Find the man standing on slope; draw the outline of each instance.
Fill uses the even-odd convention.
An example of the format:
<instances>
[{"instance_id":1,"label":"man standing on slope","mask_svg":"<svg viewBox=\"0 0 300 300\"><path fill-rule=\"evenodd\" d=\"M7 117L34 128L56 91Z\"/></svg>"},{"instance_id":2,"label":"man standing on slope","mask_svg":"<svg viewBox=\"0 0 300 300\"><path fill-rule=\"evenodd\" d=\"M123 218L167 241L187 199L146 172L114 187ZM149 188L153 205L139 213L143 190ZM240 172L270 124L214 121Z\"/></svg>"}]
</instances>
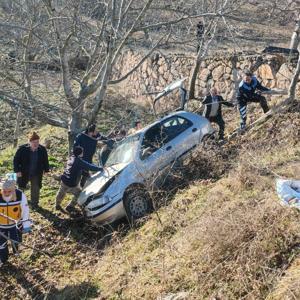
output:
<instances>
[{"instance_id":1,"label":"man standing on slope","mask_svg":"<svg viewBox=\"0 0 300 300\"><path fill-rule=\"evenodd\" d=\"M36 132L34 132L29 135L29 143L19 147L13 159L14 171L17 175L17 181L19 189L26 189L28 182L30 182L31 190L31 204L32 208L37 208L39 202L40 190L42 186L42 180L44 173L49 173L49 165L48 156L46 148L39 143L40 138Z\"/></svg>"},{"instance_id":2,"label":"man standing on slope","mask_svg":"<svg viewBox=\"0 0 300 300\"><path fill-rule=\"evenodd\" d=\"M67 205L66 209L69 213L73 211L76 204L77 198L81 192L81 188L79 184L83 171L102 171L102 168L98 167L83 160L84 153L82 147L76 146L73 151L73 154L68 158L67 165L61 178L61 183L60 188L56 196L56 207L55 205L56 210L62 210L61 204L66 194L69 193L73 194L74 196L70 203Z\"/></svg>"},{"instance_id":3,"label":"man standing on slope","mask_svg":"<svg viewBox=\"0 0 300 300\"><path fill-rule=\"evenodd\" d=\"M205 117L211 122L218 124L219 128L219 139L221 140L225 139L224 138L225 123L222 116L222 107L223 103L226 106L231 107L235 106L233 104L224 100L222 96L218 95L218 93L217 89L213 87L210 91L210 94L205 97L203 103L205 106L204 113L203 111L203 116Z\"/></svg>"},{"instance_id":4,"label":"man standing on slope","mask_svg":"<svg viewBox=\"0 0 300 300\"><path fill-rule=\"evenodd\" d=\"M263 91L269 91L271 90L261 85L261 84L257 79L250 71L246 70L243 75L243 79L240 83L238 91L237 98L241 120L240 127L242 131L246 128L247 110L247 103L252 102L260 103L264 113L268 112L269 108L265 97L258 93L256 93L256 89Z\"/></svg>"},{"instance_id":5,"label":"man standing on slope","mask_svg":"<svg viewBox=\"0 0 300 300\"><path fill-rule=\"evenodd\" d=\"M92 164L94 154L95 154L97 146L98 141L100 141L104 142L108 139L106 137L101 135L96 129L96 124L91 124L93 125L88 126L85 131L77 135L76 139L75 140L73 149L74 148L75 150L75 147L79 146L83 148L83 155L82 159L87 162L91 164ZM82 187L84 186L87 180L90 176L88 171L87 170L83 170L80 185Z\"/></svg>"},{"instance_id":6,"label":"man standing on slope","mask_svg":"<svg viewBox=\"0 0 300 300\"><path fill-rule=\"evenodd\" d=\"M13 180L6 180L1 183L0 204L0 266L8 260L9 255L8 244L10 239L12 246L14 254L18 251L18 244L21 243L22 238L21 237L22 233L29 233L31 230L31 222L29 219L29 209L26 197L24 193L16 188L16 182Z\"/></svg>"}]
</instances>

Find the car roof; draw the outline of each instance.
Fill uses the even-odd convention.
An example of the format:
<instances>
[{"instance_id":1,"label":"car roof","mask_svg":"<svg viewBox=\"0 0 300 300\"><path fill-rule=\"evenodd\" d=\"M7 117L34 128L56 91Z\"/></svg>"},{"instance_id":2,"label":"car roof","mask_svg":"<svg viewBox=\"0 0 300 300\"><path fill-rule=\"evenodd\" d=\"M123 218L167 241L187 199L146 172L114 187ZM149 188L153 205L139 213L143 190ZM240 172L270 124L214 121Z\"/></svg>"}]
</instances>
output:
<instances>
[{"instance_id":1,"label":"car roof","mask_svg":"<svg viewBox=\"0 0 300 300\"><path fill-rule=\"evenodd\" d=\"M180 111L173 112L157 120L143 128L131 135L128 136L138 135L146 131L150 128L170 118L170 117L177 116L181 116L185 118L187 118L193 121L197 118L201 117L197 114L191 112L183 111L184 110Z\"/></svg>"}]
</instances>

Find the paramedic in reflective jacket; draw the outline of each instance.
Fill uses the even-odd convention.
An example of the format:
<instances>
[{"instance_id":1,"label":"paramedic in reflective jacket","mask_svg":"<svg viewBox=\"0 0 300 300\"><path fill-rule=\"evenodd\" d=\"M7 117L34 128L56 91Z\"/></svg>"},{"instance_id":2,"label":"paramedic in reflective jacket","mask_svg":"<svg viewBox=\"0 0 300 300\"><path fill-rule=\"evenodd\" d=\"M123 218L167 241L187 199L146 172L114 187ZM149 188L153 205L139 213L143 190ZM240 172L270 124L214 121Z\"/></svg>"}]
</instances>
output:
<instances>
[{"instance_id":1,"label":"paramedic in reflective jacket","mask_svg":"<svg viewBox=\"0 0 300 300\"><path fill-rule=\"evenodd\" d=\"M224 100L222 96L218 95L218 93L217 89L213 87L210 91L210 94L205 97L203 103L205 106L204 113L203 111L203 116L205 117L211 122L217 123L219 127L219 139L221 140L225 139L224 138L225 123L222 116L222 105L229 106L227 107L231 107L235 106L231 103Z\"/></svg>"},{"instance_id":2,"label":"paramedic in reflective jacket","mask_svg":"<svg viewBox=\"0 0 300 300\"><path fill-rule=\"evenodd\" d=\"M243 75L243 79L240 83L237 96L237 100L239 108L241 119L241 129L245 129L246 125L247 113L247 103L252 102L260 103L264 113L268 112L269 108L265 97L258 93L256 93L256 89L263 91L269 91L271 90L261 85L261 84L257 79L251 72L247 70Z\"/></svg>"},{"instance_id":3,"label":"paramedic in reflective jacket","mask_svg":"<svg viewBox=\"0 0 300 300\"><path fill-rule=\"evenodd\" d=\"M9 254L8 246L8 242L7 238L9 238L11 241L13 252L16 253L18 249L18 245L21 241L21 233L27 233L31 231L31 223L29 220L29 209L26 197L24 193L16 188L16 182L13 180L7 180L1 183L0 204L0 266L8 260Z\"/></svg>"}]
</instances>

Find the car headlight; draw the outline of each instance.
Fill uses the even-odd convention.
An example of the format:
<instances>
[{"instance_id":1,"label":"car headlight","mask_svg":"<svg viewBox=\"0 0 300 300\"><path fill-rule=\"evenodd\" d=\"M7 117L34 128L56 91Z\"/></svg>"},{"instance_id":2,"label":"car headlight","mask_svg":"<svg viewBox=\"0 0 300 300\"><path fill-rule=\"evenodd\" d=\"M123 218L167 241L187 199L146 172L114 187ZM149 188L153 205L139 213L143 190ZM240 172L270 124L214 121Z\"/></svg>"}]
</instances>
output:
<instances>
[{"instance_id":1,"label":"car headlight","mask_svg":"<svg viewBox=\"0 0 300 300\"><path fill-rule=\"evenodd\" d=\"M94 211L92 210L97 210L104 206L109 202L111 201L111 198L109 196L105 195L106 196L100 197L95 199L95 198L86 206L88 209Z\"/></svg>"}]
</instances>

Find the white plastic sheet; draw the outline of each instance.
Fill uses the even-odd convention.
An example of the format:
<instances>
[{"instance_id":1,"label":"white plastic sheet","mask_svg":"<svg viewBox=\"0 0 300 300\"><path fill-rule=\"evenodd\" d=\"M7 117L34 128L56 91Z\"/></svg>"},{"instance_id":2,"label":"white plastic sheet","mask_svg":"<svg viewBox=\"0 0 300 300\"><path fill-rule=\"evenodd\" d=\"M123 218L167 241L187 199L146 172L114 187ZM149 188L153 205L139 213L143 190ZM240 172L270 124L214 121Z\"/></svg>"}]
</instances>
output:
<instances>
[{"instance_id":1,"label":"white plastic sheet","mask_svg":"<svg viewBox=\"0 0 300 300\"><path fill-rule=\"evenodd\" d=\"M277 192L282 204L285 205L299 209L300 209L300 180L295 180L277 179L276 182L276 186Z\"/></svg>"}]
</instances>

